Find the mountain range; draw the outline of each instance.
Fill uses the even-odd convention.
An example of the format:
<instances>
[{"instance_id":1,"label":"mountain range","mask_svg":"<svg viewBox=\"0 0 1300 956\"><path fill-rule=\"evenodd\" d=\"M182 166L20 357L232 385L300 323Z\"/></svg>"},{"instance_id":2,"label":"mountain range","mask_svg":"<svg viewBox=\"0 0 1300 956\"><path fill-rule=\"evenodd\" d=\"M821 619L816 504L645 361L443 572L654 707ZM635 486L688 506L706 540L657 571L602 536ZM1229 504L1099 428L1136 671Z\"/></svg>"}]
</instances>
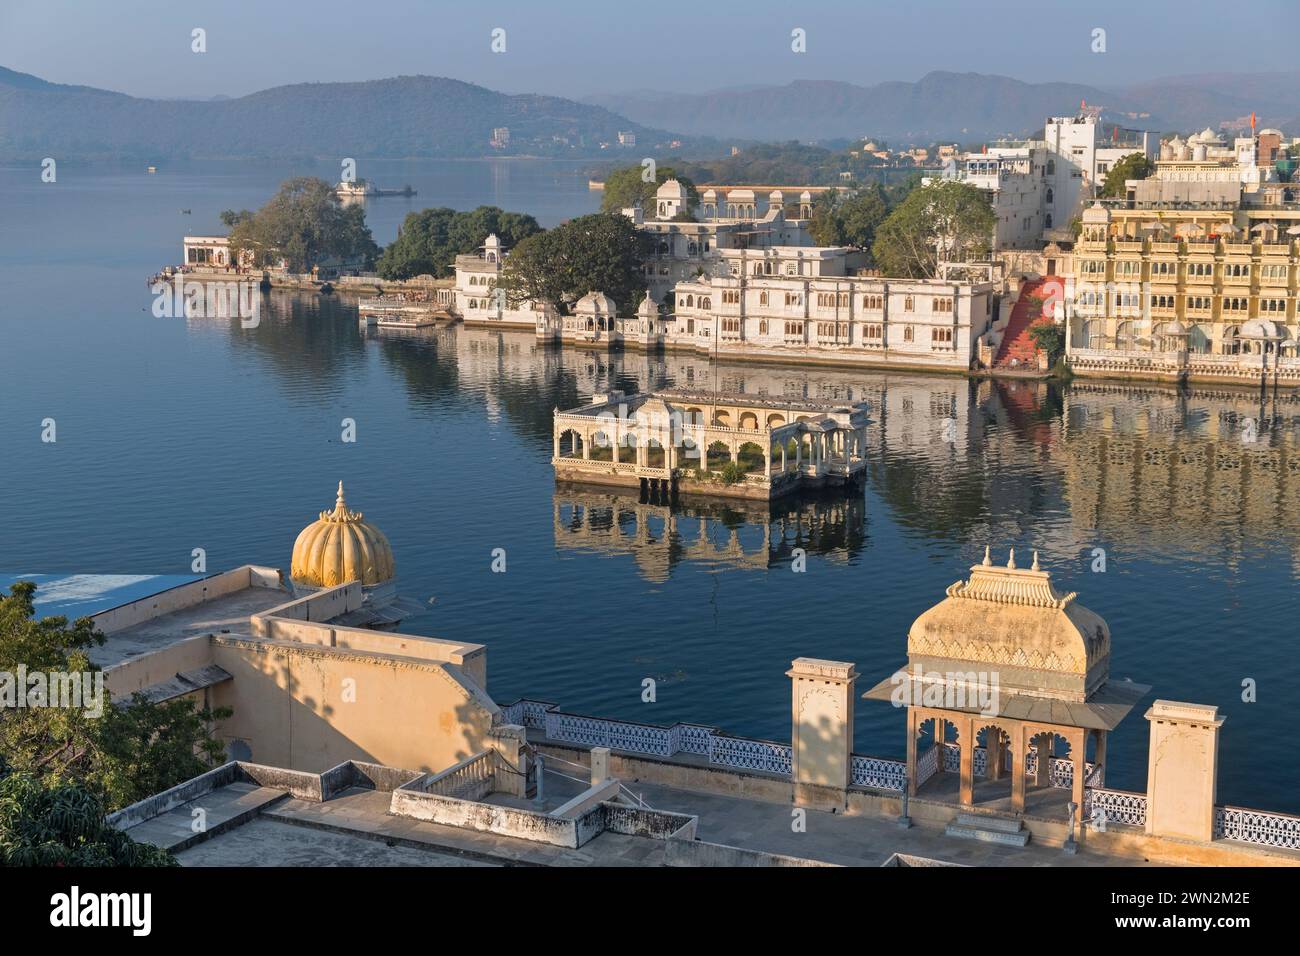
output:
<instances>
[{"instance_id":1,"label":"mountain range","mask_svg":"<svg viewBox=\"0 0 1300 956\"><path fill-rule=\"evenodd\" d=\"M1300 133L1300 72L1261 74L1209 74L1162 78L1119 89L1060 82L1029 83L1003 76L972 73L931 72L914 83L894 81L865 86L836 81L797 81L779 86L749 87L695 94L645 91L594 96L584 99L641 123L673 129L681 134L747 140L826 140L871 137L904 144L950 140L969 143L1000 136L1023 136L1040 130L1047 116L1072 114L1081 101L1103 108L1102 119L1132 128L1193 131L1239 120L1255 111L1263 125L1280 125L1291 133Z\"/></svg>"},{"instance_id":2,"label":"mountain range","mask_svg":"<svg viewBox=\"0 0 1300 956\"><path fill-rule=\"evenodd\" d=\"M878 138L899 145L952 141L974 144L994 137L1034 135L1048 116L1072 114L1082 100L1102 108L1102 120L1133 128L1190 131L1239 123L1254 110L1262 125L1300 134L1300 73L1202 74L1161 78L1115 90L1064 82L1029 83L1004 76L932 72L916 82L885 82L866 87L838 81L797 81L781 86L738 86L705 94L645 91L589 97L584 101L532 94L506 94L450 78L412 75L364 82L289 84L234 98L146 99L91 87L59 84L0 67L0 160L60 157L148 160L163 158L470 157L488 154L594 156L630 162L649 153L661 155L673 139L694 156L718 155L731 142ZM488 145L496 127L509 128L509 146L496 150ZM620 130L636 134L636 148L617 147Z\"/></svg>"},{"instance_id":3,"label":"mountain range","mask_svg":"<svg viewBox=\"0 0 1300 956\"><path fill-rule=\"evenodd\" d=\"M632 131L644 147L669 140L669 134L631 122L598 106L550 96L505 94L449 78L413 75L365 82L300 84L277 87L240 97L199 100L147 99L89 87L57 84L0 67L0 157L106 157L141 160L182 156L199 158L480 156L487 153L565 155L599 154L601 143L617 143L618 131ZM509 146L496 151L488 145L497 126L510 129Z\"/></svg>"}]
</instances>

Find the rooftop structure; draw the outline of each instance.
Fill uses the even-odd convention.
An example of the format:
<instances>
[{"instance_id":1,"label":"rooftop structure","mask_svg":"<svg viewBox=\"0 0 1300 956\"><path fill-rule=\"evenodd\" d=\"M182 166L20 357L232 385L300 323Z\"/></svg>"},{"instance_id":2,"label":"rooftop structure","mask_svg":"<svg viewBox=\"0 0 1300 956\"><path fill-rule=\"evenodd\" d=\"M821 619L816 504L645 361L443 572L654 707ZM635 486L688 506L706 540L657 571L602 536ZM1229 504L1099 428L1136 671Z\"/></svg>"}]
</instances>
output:
<instances>
[{"instance_id":1,"label":"rooftop structure","mask_svg":"<svg viewBox=\"0 0 1300 956\"><path fill-rule=\"evenodd\" d=\"M154 701L189 700L232 711L212 727L230 762L113 814L109 822L192 863L488 863L776 866L977 863L1249 862L1300 863L1300 817L1215 805L1219 716L1213 707L1159 700L1147 711L1152 740L1147 792L1109 791L1104 784L1105 736L1147 691L1137 684L1109 681L1110 628L1035 566L994 568L988 556L937 605L917 619L908 637L909 664L918 669L906 761L854 752L855 665L803 657L791 663L790 742L741 738L705 724L651 725L566 713L553 703L525 698L501 707L487 693L486 649L482 645L358 627L347 623L367 597L360 578L293 598L274 569L243 566L100 611L93 623L107 635L105 682L115 700L137 692ZM736 442L749 432L809 449L808 477L852 478L866 425L864 406L672 389L628 398L612 392L567 415L572 427L608 427L610 436L654 436L664 420L675 420ZM991 677L995 698L976 707L942 698ZM791 802L809 812L830 812L792 839ZM929 748L917 748L922 722L935 726ZM325 516L360 522L341 502ZM196 808L203 808L206 826L193 828ZM307 849L323 829L319 855ZM917 826L898 829L899 813ZM892 683L911 689L912 674ZM962 842L974 830L984 843ZM1061 860L1061 845L1079 854Z\"/></svg>"},{"instance_id":2,"label":"rooftop structure","mask_svg":"<svg viewBox=\"0 0 1300 956\"><path fill-rule=\"evenodd\" d=\"M987 548L982 563L971 568L970 579L949 586L946 599L917 618L908 634L908 665L867 692L865 697L908 707L908 791L915 796L930 777L944 772L939 763L951 729L955 730L960 764L958 800L965 807L976 803L976 775L986 777L980 798L995 802L1008 797L1012 812L1025 812L1027 775L1034 772L1034 787L1050 787L1051 756L1058 738L1068 746L1074 804L1083 807L1085 783L1091 774L1097 786L1103 784L1107 735L1151 688L1142 684L1109 681L1110 633L1105 621L1077 603L1075 593L1057 593L1035 552L1030 569L1018 568L1013 548L1005 567L994 566ZM984 767L975 772L976 736L983 736ZM928 724L930 749L918 753L918 740ZM1086 763L1089 740L1094 744L1094 762Z\"/></svg>"}]
</instances>

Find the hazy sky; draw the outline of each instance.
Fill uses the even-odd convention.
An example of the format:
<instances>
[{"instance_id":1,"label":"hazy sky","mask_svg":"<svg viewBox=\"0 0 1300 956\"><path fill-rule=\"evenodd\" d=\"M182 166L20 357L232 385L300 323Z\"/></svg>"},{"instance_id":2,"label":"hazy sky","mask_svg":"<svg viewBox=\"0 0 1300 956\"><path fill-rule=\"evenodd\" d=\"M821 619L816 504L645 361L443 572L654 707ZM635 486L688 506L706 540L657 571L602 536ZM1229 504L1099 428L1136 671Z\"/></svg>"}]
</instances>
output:
<instances>
[{"instance_id":1,"label":"hazy sky","mask_svg":"<svg viewBox=\"0 0 1300 956\"><path fill-rule=\"evenodd\" d=\"M1300 37L1300 0L1252 0L1235 8L1197 0L1091 0L1087 4L1049 0L743 0L487 0L448 2L441 0L219 0L207 6L166 0L0 0L0 65L58 82L104 87L139 96L239 95L290 82L358 80L416 73L449 76L508 92L535 92L571 96L645 89L701 91L803 79L834 79L867 84L889 79L914 80L934 69L998 73L1028 80L1062 80L1111 85L1178 73L1293 71ZM207 53L191 53L191 30L206 29ZM791 30L806 30L807 52L791 52ZM490 51L492 29L506 30L506 52ZM1092 30L1105 29L1106 53L1092 53Z\"/></svg>"}]
</instances>

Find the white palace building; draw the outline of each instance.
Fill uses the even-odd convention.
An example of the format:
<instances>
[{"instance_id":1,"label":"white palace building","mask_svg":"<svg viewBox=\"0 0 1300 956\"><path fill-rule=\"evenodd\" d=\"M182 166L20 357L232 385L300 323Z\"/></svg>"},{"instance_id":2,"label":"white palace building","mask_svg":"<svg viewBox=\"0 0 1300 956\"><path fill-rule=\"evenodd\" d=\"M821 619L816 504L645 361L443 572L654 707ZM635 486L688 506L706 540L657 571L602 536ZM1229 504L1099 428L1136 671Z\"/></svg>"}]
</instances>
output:
<instances>
[{"instance_id":1,"label":"white palace building","mask_svg":"<svg viewBox=\"0 0 1300 956\"><path fill-rule=\"evenodd\" d=\"M591 348L666 349L744 360L965 371L988 355L1001 283L996 264L945 266L936 279L891 279L865 273L863 254L849 247L815 247L807 230L812 197L805 191L799 198L800 219L787 219L782 191L773 191L761 216L751 191L706 192L700 208L711 218L696 222L678 220L686 199L680 182L668 180L657 190L654 219L646 219L640 207L623 211L656 240L645 270L647 294L633 316L619 315L611 298L595 289L576 304L571 315L561 316L550 305L527 302L511 305L495 286L506 252L496 235L489 236L480 255L456 257L455 310L466 324L535 330L539 340Z\"/></svg>"}]
</instances>

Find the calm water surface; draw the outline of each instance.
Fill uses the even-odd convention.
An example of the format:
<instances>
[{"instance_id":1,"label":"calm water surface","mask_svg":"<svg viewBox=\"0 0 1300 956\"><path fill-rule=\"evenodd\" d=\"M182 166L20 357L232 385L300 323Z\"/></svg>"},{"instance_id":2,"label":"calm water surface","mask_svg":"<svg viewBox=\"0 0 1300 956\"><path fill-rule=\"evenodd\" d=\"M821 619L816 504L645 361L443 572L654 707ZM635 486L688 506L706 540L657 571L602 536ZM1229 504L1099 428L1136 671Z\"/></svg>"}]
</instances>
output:
<instances>
[{"instance_id":1,"label":"calm water surface","mask_svg":"<svg viewBox=\"0 0 1300 956\"><path fill-rule=\"evenodd\" d=\"M1154 696L1218 704L1228 716L1222 735L1220 801L1300 812L1300 743L1286 732L1298 694L1296 577L1300 566L1300 406L1293 397L1077 385L1067 390L969 383L959 378L713 366L697 358L598 355L538 349L531 335L448 328L415 337L362 333L351 300L273 294L255 331L228 320L153 319L146 276L178 258L183 233L217 231L222 208L255 208L290 174L336 175L332 167L211 164L144 170L60 165L58 183L41 185L38 169L0 167L0 570L188 573L192 548L206 548L211 570L251 562L286 567L296 532L332 503L335 484L391 538L404 594L436 601L401 629L488 643L491 693L502 703L523 695L555 700L570 710L656 722L686 719L753 736L789 739L788 662L799 655L856 661L863 690L905 661L907 626L992 545L997 559L1038 548L1057 585L1109 620L1113 634L1113 674L1155 685L1112 740L1108 785L1141 790L1146 774L1146 707ZM551 409L577 404L594 389L687 385L872 402L871 466L865 492L794 500L760 512L715 505L664 507L590 488L556 487L551 467ZM532 212L547 225L598 206L577 167L522 162L374 164L358 171L386 186L415 185L417 198L371 200L367 217L382 244L412 208L490 204ZM887 705L859 702L856 750L901 757L903 718ZM641 680L658 679L658 703L640 703ZM508 573L490 573L490 551L506 548ZM340 443L341 418L357 420L357 443ZM57 420L58 443L40 443L40 421ZM791 572L793 548L809 551L807 573ZM1258 442L1241 441L1245 418L1257 420ZM1241 701L1244 680L1257 681L1257 703ZM1092 572L1096 548L1105 549L1106 573ZM957 420L957 441L944 441L948 417Z\"/></svg>"}]
</instances>

